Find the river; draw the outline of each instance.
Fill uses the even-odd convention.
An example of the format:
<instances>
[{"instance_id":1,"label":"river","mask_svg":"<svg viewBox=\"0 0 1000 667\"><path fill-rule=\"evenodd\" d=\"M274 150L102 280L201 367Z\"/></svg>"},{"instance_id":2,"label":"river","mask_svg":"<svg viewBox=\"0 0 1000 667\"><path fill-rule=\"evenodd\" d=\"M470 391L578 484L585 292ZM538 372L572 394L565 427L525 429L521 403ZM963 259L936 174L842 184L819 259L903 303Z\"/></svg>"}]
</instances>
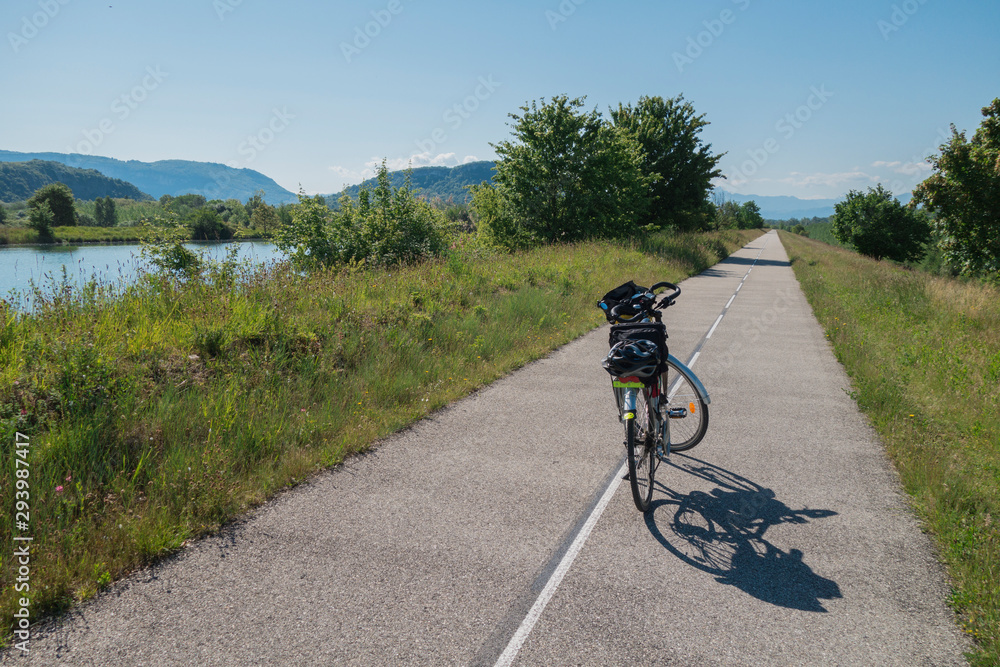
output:
<instances>
[{"instance_id":1,"label":"river","mask_svg":"<svg viewBox=\"0 0 1000 667\"><path fill-rule=\"evenodd\" d=\"M37 245L28 246L0 247L0 297L19 310L25 309L32 282L45 290L54 281L61 282L64 266L71 282L78 286L93 277L102 282L129 283L134 280L140 268L147 266L140 253L140 245ZM272 243L256 241L235 242L205 242L184 244L191 250L203 253L206 258L220 260L225 259L228 248L237 247L239 259L261 265L285 257Z\"/></svg>"}]
</instances>

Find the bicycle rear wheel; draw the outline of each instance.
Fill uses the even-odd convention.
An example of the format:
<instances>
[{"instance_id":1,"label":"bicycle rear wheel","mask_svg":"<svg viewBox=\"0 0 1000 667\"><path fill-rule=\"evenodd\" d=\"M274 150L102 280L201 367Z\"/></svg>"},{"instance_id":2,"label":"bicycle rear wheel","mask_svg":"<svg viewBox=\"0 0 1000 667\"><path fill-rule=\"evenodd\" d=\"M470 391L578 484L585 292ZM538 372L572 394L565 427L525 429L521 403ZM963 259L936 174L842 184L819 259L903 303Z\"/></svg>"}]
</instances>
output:
<instances>
[{"instance_id":1,"label":"bicycle rear wheel","mask_svg":"<svg viewBox=\"0 0 1000 667\"><path fill-rule=\"evenodd\" d=\"M691 449L702 440L707 430L709 417L708 407L685 372L668 360L667 370L662 377L662 386L667 398L665 414L669 419L670 451L680 452Z\"/></svg>"},{"instance_id":2,"label":"bicycle rear wheel","mask_svg":"<svg viewBox=\"0 0 1000 667\"><path fill-rule=\"evenodd\" d=\"M654 461L655 451L654 438L650 428L648 389L638 389L634 416L625 420L626 438L629 477L634 503L639 511L646 512L649 508L653 489L655 469Z\"/></svg>"}]
</instances>

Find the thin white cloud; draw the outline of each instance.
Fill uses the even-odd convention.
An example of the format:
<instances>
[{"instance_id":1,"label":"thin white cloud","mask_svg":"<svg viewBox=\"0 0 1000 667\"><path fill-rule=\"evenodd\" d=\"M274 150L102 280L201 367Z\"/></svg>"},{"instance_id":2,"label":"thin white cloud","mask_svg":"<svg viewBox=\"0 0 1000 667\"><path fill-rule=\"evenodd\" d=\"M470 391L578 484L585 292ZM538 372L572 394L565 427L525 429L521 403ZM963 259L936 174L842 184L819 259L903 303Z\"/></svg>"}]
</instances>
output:
<instances>
[{"instance_id":1,"label":"thin white cloud","mask_svg":"<svg viewBox=\"0 0 1000 667\"><path fill-rule=\"evenodd\" d=\"M391 171L406 169L411 166L415 168L429 166L445 166L450 167L478 160L476 156L468 155L460 159L454 152L434 154L430 152L424 152L411 155L404 158L393 158L385 160L387 168ZM381 159L374 158L365 164L374 170L382 163Z\"/></svg>"},{"instance_id":2,"label":"thin white cloud","mask_svg":"<svg viewBox=\"0 0 1000 667\"><path fill-rule=\"evenodd\" d=\"M919 176L930 173L933 169L932 165L926 161L918 162L908 162L894 161L890 162L884 161L876 161L871 165L876 168L888 168L894 173L909 176Z\"/></svg>"}]
</instances>

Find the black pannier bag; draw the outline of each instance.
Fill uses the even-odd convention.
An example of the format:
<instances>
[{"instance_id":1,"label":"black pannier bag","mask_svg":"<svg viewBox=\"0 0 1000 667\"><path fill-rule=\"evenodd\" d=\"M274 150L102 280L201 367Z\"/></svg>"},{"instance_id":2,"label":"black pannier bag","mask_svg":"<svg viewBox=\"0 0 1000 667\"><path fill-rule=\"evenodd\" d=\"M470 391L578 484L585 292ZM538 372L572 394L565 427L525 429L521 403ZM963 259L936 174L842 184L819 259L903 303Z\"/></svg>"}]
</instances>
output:
<instances>
[{"instance_id":1,"label":"black pannier bag","mask_svg":"<svg viewBox=\"0 0 1000 667\"><path fill-rule=\"evenodd\" d=\"M645 287L637 286L634 282L630 281L608 292L601 300L598 304L602 309L606 317L610 320L610 312L616 306L623 303L628 303L632 301L632 296L645 293L649 290Z\"/></svg>"},{"instance_id":2,"label":"black pannier bag","mask_svg":"<svg viewBox=\"0 0 1000 667\"><path fill-rule=\"evenodd\" d=\"M648 340L654 342L660 351L660 363L657 375L665 372L667 368L668 347L667 342L667 334L665 326L662 322L641 322L637 323L625 323L612 325L609 338L609 347L613 347L617 342L636 340Z\"/></svg>"}]
</instances>

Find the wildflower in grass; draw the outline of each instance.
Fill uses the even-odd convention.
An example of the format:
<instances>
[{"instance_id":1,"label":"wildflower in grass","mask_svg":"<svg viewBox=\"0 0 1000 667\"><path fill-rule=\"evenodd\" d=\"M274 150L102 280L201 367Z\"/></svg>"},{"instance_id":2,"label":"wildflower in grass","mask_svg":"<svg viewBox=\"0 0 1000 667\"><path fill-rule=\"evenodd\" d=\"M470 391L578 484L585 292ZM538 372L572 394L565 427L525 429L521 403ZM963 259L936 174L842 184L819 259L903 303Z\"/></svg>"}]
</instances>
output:
<instances>
[{"instance_id":1,"label":"wildflower in grass","mask_svg":"<svg viewBox=\"0 0 1000 667\"><path fill-rule=\"evenodd\" d=\"M67 482L71 481L72 477L71 475L67 476L65 479L66 483Z\"/></svg>"},{"instance_id":2,"label":"wildflower in grass","mask_svg":"<svg viewBox=\"0 0 1000 667\"><path fill-rule=\"evenodd\" d=\"M60 485L55 488L57 494L61 494L63 492L64 488L62 485Z\"/></svg>"}]
</instances>

